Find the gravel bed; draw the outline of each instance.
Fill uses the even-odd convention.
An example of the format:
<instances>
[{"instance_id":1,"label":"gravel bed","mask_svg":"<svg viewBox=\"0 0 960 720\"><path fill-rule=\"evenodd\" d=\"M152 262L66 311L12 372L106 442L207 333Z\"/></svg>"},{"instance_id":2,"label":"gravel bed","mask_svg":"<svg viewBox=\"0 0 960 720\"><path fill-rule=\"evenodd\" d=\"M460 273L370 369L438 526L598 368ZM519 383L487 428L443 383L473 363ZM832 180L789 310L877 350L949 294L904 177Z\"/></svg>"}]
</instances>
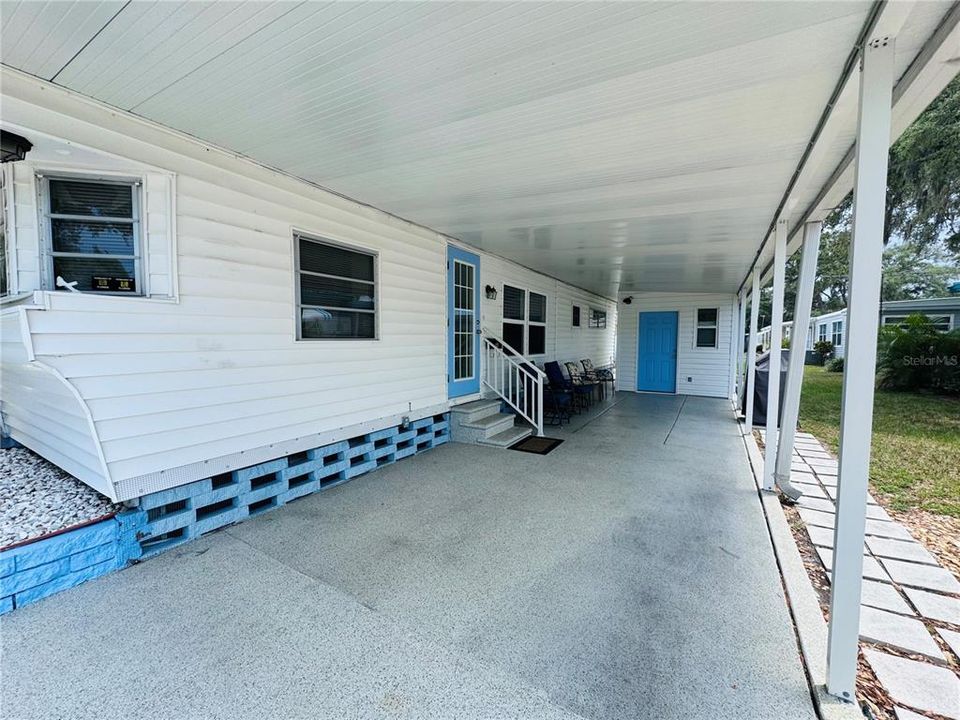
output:
<instances>
[{"instance_id":1,"label":"gravel bed","mask_svg":"<svg viewBox=\"0 0 960 720\"><path fill-rule=\"evenodd\" d=\"M0 449L0 549L117 512L122 508L72 476L25 448Z\"/></svg>"}]
</instances>

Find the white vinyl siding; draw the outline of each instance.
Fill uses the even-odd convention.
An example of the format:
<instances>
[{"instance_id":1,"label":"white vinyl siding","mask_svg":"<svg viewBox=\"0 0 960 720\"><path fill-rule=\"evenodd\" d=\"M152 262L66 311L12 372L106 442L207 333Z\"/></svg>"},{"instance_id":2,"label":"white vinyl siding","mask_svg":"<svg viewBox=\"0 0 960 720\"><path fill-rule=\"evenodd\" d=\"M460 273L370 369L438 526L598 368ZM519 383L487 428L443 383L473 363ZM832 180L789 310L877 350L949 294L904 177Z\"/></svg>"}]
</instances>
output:
<instances>
[{"instance_id":1,"label":"white vinyl siding","mask_svg":"<svg viewBox=\"0 0 960 720\"><path fill-rule=\"evenodd\" d=\"M619 390L635 391L637 386L637 342L639 312L676 311L678 315L677 370L677 394L719 397L728 397L731 366L731 342L735 309L735 297L720 294L678 293L628 293L634 298L630 305L620 304L618 316L617 361L618 370L617 385ZM704 308L718 308L717 348L697 348L695 341L697 310Z\"/></svg>"},{"instance_id":2,"label":"white vinyl siding","mask_svg":"<svg viewBox=\"0 0 960 720\"><path fill-rule=\"evenodd\" d=\"M617 308L614 301L554 279L497 256L481 252L481 285L492 285L497 291L497 299L491 299L481 295L482 327L499 335L502 330L503 319L502 314L504 285L523 288L546 297L547 317L545 328L545 352L536 362L555 360L562 362L587 358L599 366L608 364L615 359ZM602 309L607 313L607 329L586 328L586 314L590 306ZM581 307L581 327L573 327L571 323L573 305Z\"/></svg>"},{"instance_id":3,"label":"white vinyl siding","mask_svg":"<svg viewBox=\"0 0 960 720\"><path fill-rule=\"evenodd\" d=\"M0 375L0 396L3 400L4 430L26 446L90 485L103 494L110 495L112 490L107 479L103 460L93 431L90 414L74 389L46 363L34 361L29 331L24 325L27 316L24 310L13 308L0 312L0 355L3 359L3 371Z\"/></svg>"}]
</instances>

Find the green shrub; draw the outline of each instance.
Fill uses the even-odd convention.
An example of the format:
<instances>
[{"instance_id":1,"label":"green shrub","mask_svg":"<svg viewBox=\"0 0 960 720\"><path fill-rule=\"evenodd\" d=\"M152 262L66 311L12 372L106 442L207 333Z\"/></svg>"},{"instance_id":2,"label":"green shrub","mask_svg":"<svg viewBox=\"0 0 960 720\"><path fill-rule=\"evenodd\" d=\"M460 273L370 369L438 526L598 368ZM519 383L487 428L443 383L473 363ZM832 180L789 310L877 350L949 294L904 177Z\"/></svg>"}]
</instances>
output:
<instances>
[{"instance_id":1,"label":"green shrub","mask_svg":"<svg viewBox=\"0 0 960 720\"><path fill-rule=\"evenodd\" d=\"M877 387L893 390L929 390L939 394L960 395L960 329L945 334L938 332L927 317L919 314L909 316L903 326L886 326L880 330L877 364Z\"/></svg>"},{"instance_id":2,"label":"green shrub","mask_svg":"<svg viewBox=\"0 0 960 720\"><path fill-rule=\"evenodd\" d=\"M834 353L834 347L833 343L827 340L820 340L813 344L813 349L817 356L818 362L821 366L829 359L833 357Z\"/></svg>"},{"instance_id":3,"label":"green shrub","mask_svg":"<svg viewBox=\"0 0 960 720\"><path fill-rule=\"evenodd\" d=\"M826 370L829 372L843 373L844 369L844 357L836 357L829 360L826 364Z\"/></svg>"}]
</instances>

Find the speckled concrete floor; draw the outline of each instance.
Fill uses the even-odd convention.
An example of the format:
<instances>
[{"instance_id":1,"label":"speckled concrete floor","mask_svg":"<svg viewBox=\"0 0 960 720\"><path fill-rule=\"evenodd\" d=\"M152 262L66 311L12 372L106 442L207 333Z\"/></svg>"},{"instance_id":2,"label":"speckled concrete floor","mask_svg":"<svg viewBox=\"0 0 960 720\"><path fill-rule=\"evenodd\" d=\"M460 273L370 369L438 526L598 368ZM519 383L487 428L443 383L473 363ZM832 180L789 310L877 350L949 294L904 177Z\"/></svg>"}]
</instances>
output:
<instances>
[{"instance_id":1,"label":"speckled concrete floor","mask_svg":"<svg viewBox=\"0 0 960 720\"><path fill-rule=\"evenodd\" d=\"M729 406L721 400L619 394L600 417L561 432L566 442L546 456L451 444L203 539L182 549L15 612L3 619L3 716L94 718L657 718L811 719L815 718L758 500Z\"/></svg>"}]
</instances>

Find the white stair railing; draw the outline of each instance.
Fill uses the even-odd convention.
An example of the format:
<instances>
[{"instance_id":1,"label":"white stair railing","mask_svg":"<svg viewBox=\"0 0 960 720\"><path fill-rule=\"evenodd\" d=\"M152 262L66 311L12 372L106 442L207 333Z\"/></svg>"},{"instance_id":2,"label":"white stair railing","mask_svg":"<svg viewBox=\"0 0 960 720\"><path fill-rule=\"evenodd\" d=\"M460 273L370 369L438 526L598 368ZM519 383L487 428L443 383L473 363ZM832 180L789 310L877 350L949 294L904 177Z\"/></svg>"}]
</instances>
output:
<instances>
[{"instance_id":1,"label":"white stair railing","mask_svg":"<svg viewBox=\"0 0 960 720\"><path fill-rule=\"evenodd\" d=\"M543 435L544 407L544 383L547 375L534 364L500 338L485 330L482 339L482 383L493 391L519 415L532 425L538 437Z\"/></svg>"}]
</instances>

